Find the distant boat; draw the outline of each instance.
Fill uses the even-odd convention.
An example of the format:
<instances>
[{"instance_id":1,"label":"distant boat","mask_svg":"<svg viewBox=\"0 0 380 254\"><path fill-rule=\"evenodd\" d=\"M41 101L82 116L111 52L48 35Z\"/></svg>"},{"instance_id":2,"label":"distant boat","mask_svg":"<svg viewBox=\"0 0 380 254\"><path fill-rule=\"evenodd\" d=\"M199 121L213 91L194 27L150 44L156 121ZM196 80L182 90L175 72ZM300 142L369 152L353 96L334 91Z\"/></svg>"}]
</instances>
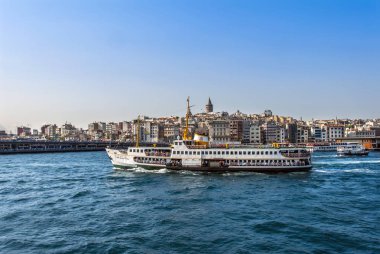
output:
<instances>
[{"instance_id":1,"label":"distant boat","mask_svg":"<svg viewBox=\"0 0 380 254\"><path fill-rule=\"evenodd\" d=\"M348 144L343 146L339 146L337 149L337 154L340 156L367 156L369 153L369 151L365 150L365 149L361 144L357 143L348 143Z\"/></svg>"},{"instance_id":2,"label":"distant boat","mask_svg":"<svg viewBox=\"0 0 380 254\"><path fill-rule=\"evenodd\" d=\"M339 146L340 147L345 146L351 143L325 143L323 144L315 144L311 147L314 153L315 152L336 152Z\"/></svg>"}]
</instances>

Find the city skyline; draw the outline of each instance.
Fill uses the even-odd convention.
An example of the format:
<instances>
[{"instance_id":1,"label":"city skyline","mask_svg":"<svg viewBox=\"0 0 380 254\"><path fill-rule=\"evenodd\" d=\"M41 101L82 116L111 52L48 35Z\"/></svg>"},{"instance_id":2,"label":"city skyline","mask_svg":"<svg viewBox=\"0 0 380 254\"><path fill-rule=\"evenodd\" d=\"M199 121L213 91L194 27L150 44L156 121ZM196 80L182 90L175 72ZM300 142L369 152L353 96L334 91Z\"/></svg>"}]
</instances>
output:
<instances>
[{"instance_id":1,"label":"city skyline","mask_svg":"<svg viewBox=\"0 0 380 254\"><path fill-rule=\"evenodd\" d=\"M271 109L267 109L262 112L243 112L239 110L234 112L220 111L213 111L214 104L211 102L209 97L208 103L204 105L203 110L199 111L190 110L192 115L196 119L202 117L219 119L227 117L234 117L236 116L243 119L257 119L253 121L262 121L257 118L264 119L269 113L269 115L279 119L291 119L296 122L302 122L313 125L316 122L333 122L337 121L342 122L349 121L347 122L356 121L373 121L378 122L380 118L337 118L339 117L331 118L312 118L310 119L298 118L291 115L280 115L273 113ZM163 119L184 119L186 115L185 111L182 115L164 115L152 116L143 114L127 119L120 119L107 121L100 119L93 120L81 125L71 121L58 122L46 121L39 125L33 126L29 124L19 124L12 129L5 128L0 123L0 131L4 130L10 134L15 134L14 128L15 129L27 127L32 130L36 130L38 131L45 126L51 126L55 125L58 129L61 126L67 125L72 126L78 129L87 130L90 125L95 123L114 124L130 123L138 120L145 121L144 119L151 119L147 121L150 121L154 119L161 121L166 121ZM197 105L191 105L190 108L193 109Z\"/></svg>"},{"instance_id":2,"label":"city skyline","mask_svg":"<svg viewBox=\"0 0 380 254\"><path fill-rule=\"evenodd\" d=\"M380 78L378 17L376 1L245 1L196 1L188 2L156 1L68 1L62 2L40 1L1 1L0 6L0 32L7 35L0 40L0 129L13 130L19 125L40 126L45 123L63 123L67 121L84 128L92 121L116 121L131 120L140 114L154 117L175 115L182 116L186 113L185 101L187 96L191 97L195 112L202 112L209 96L212 100L216 111L260 113L269 108L274 114L306 119L361 118L378 118L377 96L380 92Z\"/></svg>"}]
</instances>

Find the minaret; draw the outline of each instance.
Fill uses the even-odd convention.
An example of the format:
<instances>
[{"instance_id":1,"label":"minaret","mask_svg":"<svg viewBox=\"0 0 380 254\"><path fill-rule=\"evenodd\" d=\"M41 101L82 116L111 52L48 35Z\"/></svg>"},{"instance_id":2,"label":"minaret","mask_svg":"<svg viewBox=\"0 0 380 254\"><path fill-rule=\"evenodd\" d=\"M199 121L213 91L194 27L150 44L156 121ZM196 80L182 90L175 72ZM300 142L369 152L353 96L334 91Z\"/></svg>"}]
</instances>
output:
<instances>
[{"instance_id":1,"label":"minaret","mask_svg":"<svg viewBox=\"0 0 380 254\"><path fill-rule=\"evenodd\" d=\"M210 113L213 112L213 105L209 96L208 104L206 104L205 109L206 113Z\"/></svg>"}]
</instances>

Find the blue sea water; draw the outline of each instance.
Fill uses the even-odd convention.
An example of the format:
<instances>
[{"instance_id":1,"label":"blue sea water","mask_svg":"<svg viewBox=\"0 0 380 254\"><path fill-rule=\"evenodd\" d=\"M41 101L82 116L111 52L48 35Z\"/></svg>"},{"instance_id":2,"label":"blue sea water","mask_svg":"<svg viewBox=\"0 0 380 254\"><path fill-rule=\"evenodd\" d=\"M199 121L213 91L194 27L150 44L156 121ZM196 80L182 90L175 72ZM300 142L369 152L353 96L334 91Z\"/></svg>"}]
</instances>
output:
<instances>
[{"instance_id":1,"label":"blue sea water","mask_svg":"<svg viewBox=\"0 0 380 254\"><path fill-rule=\"evenodd\" d=\"M380 153L372 152L368 157L356 158L340 158L332 153L315 153L313 157L314 167L310 173L298 173L269 175L253 173L207 174L184 172L170 172L166 170L150 171L139 169L132 171L118 171L113 168L105 152L15 155L0 156L0 253L7 253L380 253Z\"/></svg>"}]
</instances>

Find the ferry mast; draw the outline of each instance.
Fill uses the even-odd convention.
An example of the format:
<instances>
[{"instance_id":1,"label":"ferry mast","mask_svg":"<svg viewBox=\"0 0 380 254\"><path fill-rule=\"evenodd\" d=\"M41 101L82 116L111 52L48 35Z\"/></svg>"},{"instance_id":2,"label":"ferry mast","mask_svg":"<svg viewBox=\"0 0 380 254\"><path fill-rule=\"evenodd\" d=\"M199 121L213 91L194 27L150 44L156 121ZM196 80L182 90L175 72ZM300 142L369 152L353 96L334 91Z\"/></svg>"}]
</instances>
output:
<instances>
[{"instance_id":1,"label":"ferry mast","mask_svg":"<svg viewBox=\"0 0 380 254\"><path fill-rule=\"evenodd\" d=\"M183 140L190 140L192 139L190 134L189 131L189 125L190 109L190 97L188 97L187 100L187 105L186 122L186 126L183 133Z\"/></svg>"}]
</instances>

